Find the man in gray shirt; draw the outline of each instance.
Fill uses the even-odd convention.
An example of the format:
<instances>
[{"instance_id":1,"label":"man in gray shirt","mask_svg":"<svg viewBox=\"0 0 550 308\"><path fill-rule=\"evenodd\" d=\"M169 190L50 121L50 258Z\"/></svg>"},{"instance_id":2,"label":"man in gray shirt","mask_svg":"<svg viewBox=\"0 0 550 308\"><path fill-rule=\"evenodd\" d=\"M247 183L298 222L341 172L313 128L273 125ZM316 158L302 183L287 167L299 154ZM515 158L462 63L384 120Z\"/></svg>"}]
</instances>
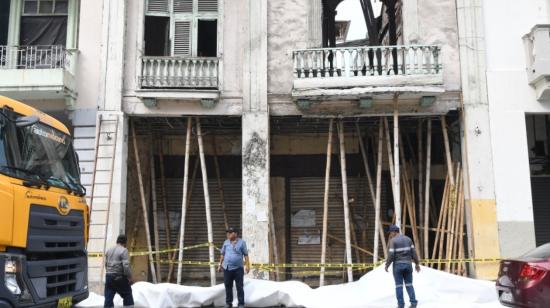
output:
<instances>
[{"instance_id":1,"label":"man in gray shirt","mask_svg":"<svg viewBox=\"0 0 550 308\"><path fill-rule=\"evenodd\" d=\"M117 292L123 299L123 306L133 306L134 304L131 287L132 281L132 277L130 268L128 251L126 247L127 239L125 235L119 235L117 239L117 245L107 250L104 257L105 261L106 274L105 283L105 298L104 307L114 307L113 299Z\"/></svg>"},{"instance_id":2,"label":"man in gray shirt","mask_svg":"<svg viewBox=\"0 0 550 308\"><path fill-rule=\"evenodd\" d=\"M219 272L223 267L224 275L224 282L226 293L226 308L232 307L233 297L233 283L235 282L237 291L238 303L238 308L244 308L245 303L244 298L244 290L243 286L244 274L249 272L250 266L246 242L238 237L237 229L233 228L226 229L227 239L224 243L221 249L221 255L218 270ZM245 263L242 262L244 257Z\"/></svg>"},{"instance_id":3,"label":"man in gray shirt","mask_svg":"<svg viewBox=\"0 0 550 308\"><path fill-rule=\"evenodd\" d=\"M393 273L396 286L396 295L398 303L398 308L404 308L405 304L403 296L403 282L405 282L405 286L411 303L411 308L417 308L417 302L412 282L413 282L413 275L412 260L416 265L416 271L419 272L420 270L419 260L412 240L407 235L400 234L399 226L393 225L389 227L390 238L388 258L386 262L385 269L387 273L389 267L393 262Z\"/></svg>"}]
</instances>

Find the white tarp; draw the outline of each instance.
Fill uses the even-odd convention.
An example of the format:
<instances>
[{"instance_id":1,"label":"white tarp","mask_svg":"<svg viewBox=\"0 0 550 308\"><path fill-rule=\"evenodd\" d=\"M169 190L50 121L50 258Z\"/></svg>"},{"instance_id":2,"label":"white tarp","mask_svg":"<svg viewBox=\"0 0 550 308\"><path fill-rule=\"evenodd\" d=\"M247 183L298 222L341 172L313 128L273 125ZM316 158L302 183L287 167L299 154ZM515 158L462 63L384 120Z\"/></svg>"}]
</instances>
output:
<instances>
[{"instance_id":1,"label":"white tarp","mask_svg":"<svg viewBox=\"0 0 550 308\"><path fill-rule=\"evenodd\" d=\"M394 282L391 273L386 273L383 267L378 267L364 276L358 281L352 283L328 286L314 289L300 282L295 281L279 282L245 279L245 297L246 305L252 307L267 307L283 305L287 307L357 307L388 308L397 307ZM500 307L493 282L470 279L453 275L426 267L422 267L421 273L414 273L414 285L420 308L492 308ZM223 285L218 285L214 287L200 287L180 286L173 284L154 284L139 282L132 286L135 304L140 307L197 307L213 305L222 307L225 303L225 293ZM87 300L77 305L79 307L95 307L103 305L103 297L92 293ZM118 294L115 300L115 305L122 305L122 301Z\"/></svg>"}]
</instances>

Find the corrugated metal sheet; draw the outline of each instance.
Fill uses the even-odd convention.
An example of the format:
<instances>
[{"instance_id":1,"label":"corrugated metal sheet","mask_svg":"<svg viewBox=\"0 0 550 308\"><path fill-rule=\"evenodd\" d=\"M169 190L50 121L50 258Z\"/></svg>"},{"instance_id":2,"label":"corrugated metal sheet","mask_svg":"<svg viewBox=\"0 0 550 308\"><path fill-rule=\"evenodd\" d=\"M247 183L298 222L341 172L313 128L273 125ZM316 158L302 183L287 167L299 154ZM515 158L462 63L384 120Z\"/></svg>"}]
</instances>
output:
<instances>
[{"instance_id":1,"label":"corrugated metal sheet","mask_svg":"<svg viewBox=\"0 0 550 308\"><path fill-rule=\"evenodd\" d=\"M548 223L550 220L550 177L532 177L531 180L532 191L533 207L535 228L536 240L537 245L541 245L550 242L550 224Z\"/></svg>"},{"instance_id":2,"label":"corrugated metal sheet","mask_svg":"<svg viewBox=\"0 0 550 308\"><path fill-rule=\"evenodd\" d=\"M199 172L192 191L192 197L187 214L184 242L184 246L190 246L208 242L208 238L202 181ZM166 178L167 202L170 214L172 247L174 247L178 238L181 215L181 210L183 187L183 179ZM241 179L222 179L225 203L229 225L240 227L242 196ZM211 202L211 214L213 226L214 243L219 247L226 238L223 212L221 206L221 197L216 179L209 179L209 190ZM159 234L161 246L165 246L166 240L166 234L164 224L164 214L162 204L162 193L160 179L157 183L159 228ZM209 268L193 266L184 266L184 279L209 279ZM184 251L184 260L205 261L209 260L208 248L199 248ZM166 264L163 268L164 276L169 271ZM220 259L219 254L216 250L216 260Z\"/></svg>"},{"instance_id":3,"label":"corrugated metal sheet","mask_svg":"<svg viewBox=\"0 0 550 308\"><path fill-rule=\"evenodd\" d=\"M315 210L315 227L291 227L290 237L291 241L290 262L295 263L319 263L321 256L321 245L302 245L298 243L299 237L305 235L317 234L321 235L322 231L324 187L324 178L291 178L290 183L290 202L291 216L300 210ZM348 177L348 195L350 199L350 207L352 211L358 246L368 250L372 251L374 231L374 209L365 178ZM328 233L344 241L345 237L344 222L344 214L342 198L342 184L340 178L330 178ZM327 250L326 263L343 263L345 259L345 247L343 243L329 238L327 242ZM315 284L319 277L306 277L300 273L303 269L294 269L293 278L300 279ZM366 246L363 241L361 233L362 227L366 226ZM386 189L383 184L382 195L382 204L386 204ZM358 262L355 252L352 248L352 257L354 262ZM361 260L371 262L371 258Z\"/></svg>"}]
</instances>

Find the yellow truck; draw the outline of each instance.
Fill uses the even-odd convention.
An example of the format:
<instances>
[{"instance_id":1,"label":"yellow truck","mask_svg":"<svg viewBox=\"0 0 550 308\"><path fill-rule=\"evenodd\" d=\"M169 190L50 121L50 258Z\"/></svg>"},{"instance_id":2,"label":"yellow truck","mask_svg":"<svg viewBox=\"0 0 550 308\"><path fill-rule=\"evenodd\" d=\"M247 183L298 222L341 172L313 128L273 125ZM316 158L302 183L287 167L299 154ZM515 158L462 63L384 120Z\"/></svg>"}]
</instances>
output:
<instances>
[{"instance_id":1,"label":"yellow truck","mask_svg":"<svg viewBox=\"0 0 550 308\"><path fill-rule=\"evenodd\" d=\"M85 197L85 188L81 185L78 160L69 131L61 122L23 103L0 96L0 267L5 269L0 278L0 307L54 307L69 306L88 297L87 266L87 255L86 248L88 236L89 212Z\"/></svg>"}]
</instances>

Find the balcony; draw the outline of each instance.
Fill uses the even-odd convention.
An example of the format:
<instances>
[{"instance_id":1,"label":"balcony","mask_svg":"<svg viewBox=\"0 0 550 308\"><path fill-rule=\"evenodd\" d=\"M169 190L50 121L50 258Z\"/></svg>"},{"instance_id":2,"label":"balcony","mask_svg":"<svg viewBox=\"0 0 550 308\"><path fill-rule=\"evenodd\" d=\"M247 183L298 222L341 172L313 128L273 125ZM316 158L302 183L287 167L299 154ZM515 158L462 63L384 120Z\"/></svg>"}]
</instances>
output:
<instances>
[{"instance_id":1,"label":"balcony","mask_svg":"<svg viewBox=\"0 0 550 308\"><path fill-rule=\"evenodd\" d=\"M77 95L75 76L78 51L74 50L69 50L62 46L0 46L0 94L17 99L27 100L50 99L65 99L68 106L72 106Z\"/></svg>"},{"instance_id":2,"label":"balcony","mask_svg":"<svg viewBox=\"0 0 550 308\"><path fill-rule=\"evenodd\" d=\"M525 48L528 80L529 84L535 89L537 101L546 102L550 101L550 25L535 25L530 33L526 34L523 38Z\"/></svg>"},{"instance_id":3,"label":"balcony","mask_svg":"<svg viewBox=\"0 0 550 308\"><path fill-rule=\"evenodd\" d=\"M208 99L217 100L219 97L219 58L194 58L172 57L146 57L141 57L141 72L139 78L140 89L138 91L138 97L147 98L172 99Z\"/></svg>"},{"instance_id":4,"label":"balcony","mask_svg":"<svg viewBox=\"0 0 550 308\"><path fill-rule=\"evenodd\" d=\"M443 69L440 58L441 50L440 46L433 46L411 45L412 46L384 46L362 47L327 48L295 50L293 54L294 64L294 72L293 95L294 99L311 99L315 100L332 99L359 99L363 97L390 96L396 93L405 94L411 97L434 96L444 92L443 83Z\"/></svg>"}]
</instances>

